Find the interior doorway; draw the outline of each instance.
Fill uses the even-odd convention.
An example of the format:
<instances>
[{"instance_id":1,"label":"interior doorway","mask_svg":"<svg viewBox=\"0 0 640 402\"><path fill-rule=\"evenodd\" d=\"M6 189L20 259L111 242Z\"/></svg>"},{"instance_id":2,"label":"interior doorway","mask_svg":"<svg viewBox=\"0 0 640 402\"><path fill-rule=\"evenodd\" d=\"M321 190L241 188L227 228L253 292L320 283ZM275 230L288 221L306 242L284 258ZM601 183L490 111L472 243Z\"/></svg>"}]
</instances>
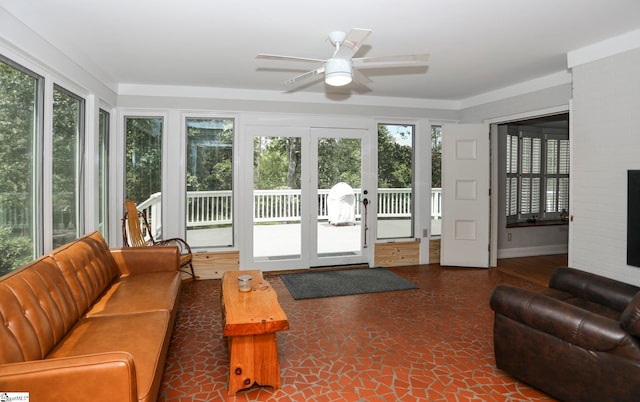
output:
<instances>
[{"instance_id":1,"label":"interior doorway","mask_svg":"<svg viewBox=\"0 0 640 402\"><path fill-rule=\"evenodd\" d=\"M492 165L497 167L497 259L562 254L566 254L568 250L569 228L570 133L569 112L563 112L544 116L511 121L496 124L498 141L496 159Z\"/></svg>"}]
</instances>

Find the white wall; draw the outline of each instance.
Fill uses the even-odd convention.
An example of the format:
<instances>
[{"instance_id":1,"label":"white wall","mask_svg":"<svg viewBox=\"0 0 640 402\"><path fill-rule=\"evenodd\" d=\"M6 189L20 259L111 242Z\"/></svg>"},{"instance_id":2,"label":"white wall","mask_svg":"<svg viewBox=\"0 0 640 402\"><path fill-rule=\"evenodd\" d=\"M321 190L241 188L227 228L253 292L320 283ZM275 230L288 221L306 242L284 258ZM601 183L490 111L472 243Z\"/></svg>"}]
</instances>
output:
<instances>
[{"instance_id":1,"label":"white wall","mask_svg":"<svg viewBox=\"0 0 640 402\"><path fill-rule=\"evenodd\" d=\"M570 266L635 284L640 285L640 268L627 266L626 257L627 169L640 169L640 48L573 67L572 150L571 213L574 217L570 234Z\"/></svg>"}]
</instances>

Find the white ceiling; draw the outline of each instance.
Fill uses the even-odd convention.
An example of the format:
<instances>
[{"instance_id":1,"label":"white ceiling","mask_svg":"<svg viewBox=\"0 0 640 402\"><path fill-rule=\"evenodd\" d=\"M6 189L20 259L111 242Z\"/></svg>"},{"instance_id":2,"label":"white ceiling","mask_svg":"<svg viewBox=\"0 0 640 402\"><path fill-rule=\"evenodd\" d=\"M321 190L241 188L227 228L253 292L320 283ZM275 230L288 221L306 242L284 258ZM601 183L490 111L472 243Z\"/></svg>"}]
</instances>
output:
<instances>
[{"instance_id":1,"label":"white ceiling","mask_svg":"<svg viewBox=\"0 0 640 402\"><path fill-rule=\"evenodd\" d=\"M0 0L3 8L112 88L124 83L266 90L282 92L292 89L281 84L284 80L313 68L314 64L255 59L259 52L324 59L330 57L333 49L327 38L329 32L337 30L348 31L353 27L373 29L373 33L356 57L430 53L428 68L364 71L374 82L365 89L354 86L345 87L349 94L445 100L462 100L515 84L567 70L567 52L640 28L640 0L326 0L320 1L286 0L234 0L230 1L196 0L165 1L151 0ZM296 92L325 92L331 89L318 78L307 85L295 88Z\"/></svg>"}]
</instances>

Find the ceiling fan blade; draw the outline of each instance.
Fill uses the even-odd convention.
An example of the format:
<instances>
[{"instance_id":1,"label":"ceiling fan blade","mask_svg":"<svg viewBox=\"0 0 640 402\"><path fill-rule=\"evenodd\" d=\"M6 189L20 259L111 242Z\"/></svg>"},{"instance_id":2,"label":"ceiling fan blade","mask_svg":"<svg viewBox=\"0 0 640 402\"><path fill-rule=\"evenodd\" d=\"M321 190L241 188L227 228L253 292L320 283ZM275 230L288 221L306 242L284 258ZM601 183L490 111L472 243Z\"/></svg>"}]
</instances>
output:
<instances>
[{"instance_id":1,"label":"ceiling fan blade","mask_svg":"<svg viewBox=\"0 0 640 402\"><path fill-rule=\"evenodd\" d=\"M352 73L352 77L354 82L361 85L365 85L372 83L373 81L371 80L362 73L359 71L353 68Z\"/></svg>"},{"instance_id":2,"label":"ceiling fan blade","mask_svg":"<svg viewBox=\"0 0 640 402\"><path fill-rule=\"evenodd\" d=\"M348 34L335 53L333 58L347 59L351 59L359 49L362 44L366 39L373 31L368 29L353 28Z\"/></svg>"},{"instance_id":3,"label":"ceiling fan blade","mask_svg":"<svg viewBox=\"0 0 640 402\"><path fill-rule=\"evenodd\" d=\"M304 57L290 56L283 55L267 54L259 54L255 57L258 58L264 59L281 60L302 61L307 62L318 62L323 63L327 60L322 59L308 58Z\"/></svg>"},{"instance_id":4,"label":"ceiling fan blade","mask_svg":"<svg viewBox=\"0 0 640 402\"><path fill-rule=\"evenodd\" d=\"M289 79L283 82L283 84L288 85L292 85L300 81L307 79L316 75L321 74L324 72L324 65L317 69L311 70L306 72L302 74Z\"/></svg>"},{"instance_id":5,"label":"ceiling fan blade","mask_svg":"<svg viewBox=\"0 0 640 402\"><path fill-rule=\"evenodd\" d=\"M379 57L375 57L357 58L352 60L352 64L354 68L364 69L369 68L405 67L418 67L427 66L428 54L418 54L414 55L387 56Z\"/></svg>"}]
</instances>

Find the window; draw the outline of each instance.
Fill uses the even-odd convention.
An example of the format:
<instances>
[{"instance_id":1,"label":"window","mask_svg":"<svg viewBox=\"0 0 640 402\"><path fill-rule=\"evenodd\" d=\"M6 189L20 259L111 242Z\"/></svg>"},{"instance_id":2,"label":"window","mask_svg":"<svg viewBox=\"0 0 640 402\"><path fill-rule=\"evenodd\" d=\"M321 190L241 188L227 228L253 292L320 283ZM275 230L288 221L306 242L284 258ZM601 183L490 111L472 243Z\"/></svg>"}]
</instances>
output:
<instances>
[{"instance_id":1,"label":"window","mask_svg":"<svg viewBox=\"0 0 640 402\"><path fill-rule=\"evenodd\" d=\"M233 153L234 119L197 118L186 118L187 144L187 169L186 173L187 193L186 212L187 242L193 247L216 247L233 246Z\"/></svg>"},{"instance_id":2,"label":"window","mask_svg":"<svg viewBox=\"0 0 640 402\"><path fill-rule=\"evenodd\" d=\"M377 239L409 238L413 237L413 146L415 126L411 125L389 124L378 124L378 191L377 214Z\"/></svg>"},{"instance_id":3,"label":"window","mask_svg":"<svg viewBox=\"0 0 640 402\"><path fill-rule=\"evenodd\" d=\"M511 126L507 129L506 144L506 207L507 223L512 223L524 221L531 222L542 220L555 220L560 219L562 214L568 212L569 192L569 143L567 130Z\"/></svg>"},{"instance_id":4,"label":"window","mask_svg":"<svg viewBox=\"0 0 640 402\"><path fill-rule=\"evenodd\" d=\"M109 219L109 212L108 203L109 187L108 185L109 177L108 173L109 169L109 134L110 114L104 110L99 109L98 136L98 194L99 213L98 220L98 229L107 240L109 229L108 225Z\"/></svg>"},{"instance_id":5,"label":"window","mask_svg":"<svg viewBox=\"0 0 640 402\"><path fill-rule=\"evenodd\" d=\"M39 253L40 244L39 227L40 211L37 207L41 194L37 192L41 158L35 158L40 143L42 122L41 118L43 97L43 78L0 57L0 257L0 276L25 264Z\"/></svg>"},{"instance_id":6,"label":"window","mask_svg":"<svg viewBox=\"0 0 640 402\"><path fill-rule=\"evenodd\" d=\"M138 209L146 211L153 236L156 240L162 240L162 144L164 117L134 117L126 116L125 121L125 156L126 160L125 173L125 198L136 202Z\"/></svg>"},{"instance_id":7,"label":"window","mask_svg":"<svg viewBox=\"0 0 640 402\"><path fill-rule=\"evenodd\" d=\"M441 235L442 206L442 127L433 125L431 128L431 198L431 235L432 237Z\"/></svg>"},{"instance_id":8,"label":"window","mask_svg":"<svg viewBox=\"0 0 640 402\"><path fill-rule=\"evenodd\" d=\"M84 159L82 155L84 132L84 100L60 87L55 86L53 96L53 118L52 179L53 201L52 206L53 228L53 244L54 248L69 242L80 236L83 232L82 211L82 164Z\"/></svg>"}]
</instances>

